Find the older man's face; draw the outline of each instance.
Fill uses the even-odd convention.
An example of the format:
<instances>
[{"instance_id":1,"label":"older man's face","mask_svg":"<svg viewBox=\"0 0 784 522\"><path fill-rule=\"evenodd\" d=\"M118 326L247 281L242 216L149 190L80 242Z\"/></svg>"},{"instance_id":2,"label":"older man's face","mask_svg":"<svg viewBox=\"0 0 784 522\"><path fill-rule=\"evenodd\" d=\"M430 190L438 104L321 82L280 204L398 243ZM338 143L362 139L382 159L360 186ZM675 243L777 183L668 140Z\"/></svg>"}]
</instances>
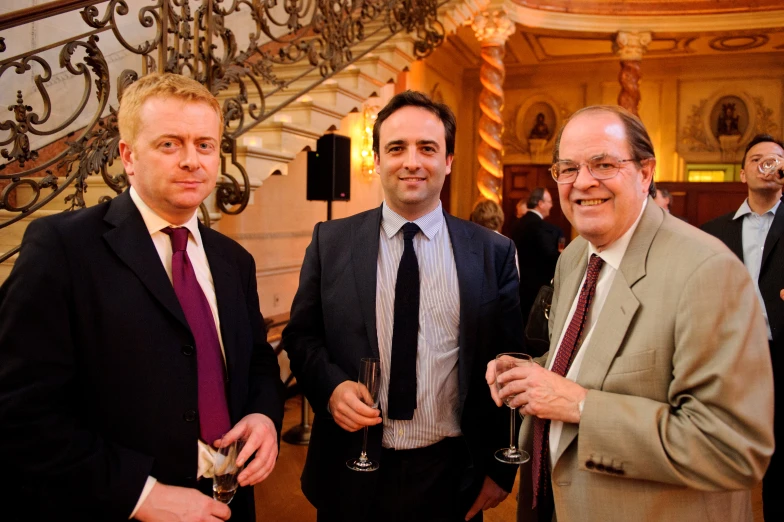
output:
<instances>
[{"instance_id":1,"label":"older man's face","mask_svg":"<svg viewBox=\"0 0 784 522\"><path fill-rule=\"evenodd\" d=\"M633 162L623 162L619 173L614 178L603 180L595 179L585 166L581 166L574 183L558 185L561 206L567 218L582 237L589 241L600 250L609 246L620 237L633 225L640 213L643 202L647 197L656 161L652 159L644 162L641 169ZM617 115L603 111L582 113L568 123L561 137L559 153L560 159L584 164L592 158L610 156L622 161L632 157L623 123Z\"/></svg>"}]
</instances>

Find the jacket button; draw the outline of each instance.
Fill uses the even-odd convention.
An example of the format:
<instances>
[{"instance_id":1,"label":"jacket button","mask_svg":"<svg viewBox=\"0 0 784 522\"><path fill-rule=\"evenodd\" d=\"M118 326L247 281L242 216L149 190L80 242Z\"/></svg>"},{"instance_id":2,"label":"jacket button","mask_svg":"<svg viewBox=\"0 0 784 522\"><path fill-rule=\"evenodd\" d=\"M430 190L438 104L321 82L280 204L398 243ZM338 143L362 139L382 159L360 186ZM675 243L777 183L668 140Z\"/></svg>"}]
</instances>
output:
<instances>
[{"instance_id":1,"label":"jacket button","mask_svg":"<svg viewBox=\"0 0 784 522\"><path fill-rule=\"evenodd\" d=\"M605 467L603 464L599 463L600 464L597 464L595 468L596 470L601 472L605 471L606 468Z\"/></svg>"},{"instance_id":2,"label":"jacket button","mask_svg":"<svg viewBox=\"0 0 784 522\"><path fill-rule=\"evenodd\" d=\"M194 347L190 345L184 345L181 350L183 355L188 356L192 356L194 353Z\"/></svg>"},{"instance_id":3,"label":"jacket button","mask_svg":"<svg viewBox=\"0 0 784 522\"><path fill-rule=\"evenodd\" d=\"M183 419L187 422L192 422L196 420L197 415L195 411L193 410L187 410L183 415Z\"/></svg>"},{"instance_id":4,"label":"jacket button","mask_svg":"<svg viewBox=\"0 0 784 522\"><path fill-rule=\"evenodd\" d=\"M585 465L587 469L591 470L595 468L595 464L592 460L588 460Z\"/></svg>"}]
</instances>

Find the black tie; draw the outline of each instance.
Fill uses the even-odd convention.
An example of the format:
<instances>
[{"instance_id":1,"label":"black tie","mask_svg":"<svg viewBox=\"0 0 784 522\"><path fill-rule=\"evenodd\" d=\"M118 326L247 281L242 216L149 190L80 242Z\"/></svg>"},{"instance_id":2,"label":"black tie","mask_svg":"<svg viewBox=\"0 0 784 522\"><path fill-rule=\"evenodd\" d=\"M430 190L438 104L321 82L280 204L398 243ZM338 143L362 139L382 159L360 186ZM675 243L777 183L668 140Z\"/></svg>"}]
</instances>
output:
<instances>
[{"instance_id":1,"label":"black tie","mask_svg":"<svg viewBox=\"0 0 784 522\"><path fill-rule=\"evenodd\" d=\"M388 417L392 419L401 420L412 420L416 405L416 395L417 391L416 374L417 343L418 339L420 292L419 267L413 244L413 238L421 229L414 223L409 222L402 227L404 242L404 249L399 265L395 290L394 315L389 393Z\"/></svg>"}]
</instances>

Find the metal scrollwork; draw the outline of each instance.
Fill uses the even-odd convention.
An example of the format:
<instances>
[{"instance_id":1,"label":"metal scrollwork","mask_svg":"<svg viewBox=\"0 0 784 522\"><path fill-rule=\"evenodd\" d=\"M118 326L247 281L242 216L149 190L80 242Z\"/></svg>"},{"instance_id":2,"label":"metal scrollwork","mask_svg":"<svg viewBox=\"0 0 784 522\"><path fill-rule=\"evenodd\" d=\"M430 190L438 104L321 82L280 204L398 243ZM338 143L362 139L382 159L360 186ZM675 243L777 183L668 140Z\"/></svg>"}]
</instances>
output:
<instances>
[{"instance_id":1,"label":"metal scrollwork","mask_svg":"<svg viewBox=\"0 0 784 522\"><path fill-rule=\"evenodd\" d=\"M113 89L119 101L125 88L142 76L155 71L188 75L206 85L221 101L226 126L221 146L221 174L216 193L216 204L222 213L238 214L247 207L251 189L250 176L236 155L240 137L331 76L370 53L401 30L414 35L414 56L424 57L444 41L444 28L437 18L438 0L199 0L154 0L132 14L129 0L97 0L87 5L74 3L84 25L69 39L12 57L0 59L0 81L15 75L33 74L34 92L14 88L7 93L11 98L4 103L12 116L0 122L0 154L5 161L0 169L0 228L10 225L61 196L70 210L84 207L88 176L100 175L107 186L118 194L128 186L127 174L112 167L118 155L117 109L108 104ZM113 37L127 56L142 58L140 65L124 70L115 81L110 78L107 58L98 46L101 33ZM52 107L52 86L67 76L83 78L84 87L66 107ZM234 33L232 19L252 24L249 34ZM59 47L59 72L48 61L46 52ZM265 102L271 95L283 92L291 95L273 107ZM28 22L6 22L0 14L0 31ZM297 65L296 73L280 78L281 67ZM33 21L51 17L43 5ZM202 205L201 218L209 224L209 210ZM0 53L6 52L6 35L0 37ZM15 253L15 249L0 255L0 263ZM301 81L313 72L318 76L308 84ZM298 80L303 86L285 90Z\"/></svg>"}]
</instances>

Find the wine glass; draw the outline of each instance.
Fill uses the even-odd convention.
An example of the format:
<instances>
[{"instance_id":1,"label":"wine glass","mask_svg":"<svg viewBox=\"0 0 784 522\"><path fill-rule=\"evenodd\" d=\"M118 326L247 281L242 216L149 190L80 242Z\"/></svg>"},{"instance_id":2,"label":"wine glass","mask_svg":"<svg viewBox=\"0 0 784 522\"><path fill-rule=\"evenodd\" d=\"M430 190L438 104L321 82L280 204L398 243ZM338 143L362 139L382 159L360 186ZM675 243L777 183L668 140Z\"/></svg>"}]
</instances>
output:
<instances>
[{"instance_id":1,"label":"wine glass","mask_svg":"<svg viewBox=\"0 0 784 522\"><path fill-rule=\"evenodd\" d=\"M358 380L358 387L361 395L360 398L365 404L374 408L378 408L380 380L381 372L380 363L380 359L376 358L362 358ZM367 445L368 427L365 426L362 452L359 458L347 460L346 464L349 468L355 471L368 472L377 470L379 467L379 463L368 458L366 453Z\"/></svg>"},{"instance_id":2,"label":"wine glass","mask_svg":"<svg viewBox=\"0 0 784 522\"><path fill-rule=\"evenodd\" d=\"M237 477L244 466L237 466L236 460L244 445L244 440L239 439L225 447L219 448L214 448L213 459L213 498L225 504L229 504L233 498L238 487Z\"/></svg>"},{"instance_id":3,"label":"wine glass","mask_svg":"<svg viewBox=\"0 0 784 522\"><path fill-rule=\"evenodd\" d=\"M512 464L521 464L527 462L530 458L528 453L517 448L515 444L515 408L510 406L510 442L509 447L500 449L495 452L495 458L502 462ZM502 353L495 358L496 386L499 392L503 389L504 383L500 383L498 377L503 373L516 367L528 364L532 364L532 360L531 356L521 353ZM504 398L504 403L508 406L515 395L511 395Z\"/></svg>"},{"instance_id":4,"label":"wine glass","mask_svg":"<svg viewBox=\"0 0 784 522\"><path fill-rule=\"evenodd\" d=\"M784 173L784 161L779 155L769 155L762 158L759 162L757 166L759 172L763 178L770 178L776 175L781 178Z\"/></svg>"}]
</instances>

